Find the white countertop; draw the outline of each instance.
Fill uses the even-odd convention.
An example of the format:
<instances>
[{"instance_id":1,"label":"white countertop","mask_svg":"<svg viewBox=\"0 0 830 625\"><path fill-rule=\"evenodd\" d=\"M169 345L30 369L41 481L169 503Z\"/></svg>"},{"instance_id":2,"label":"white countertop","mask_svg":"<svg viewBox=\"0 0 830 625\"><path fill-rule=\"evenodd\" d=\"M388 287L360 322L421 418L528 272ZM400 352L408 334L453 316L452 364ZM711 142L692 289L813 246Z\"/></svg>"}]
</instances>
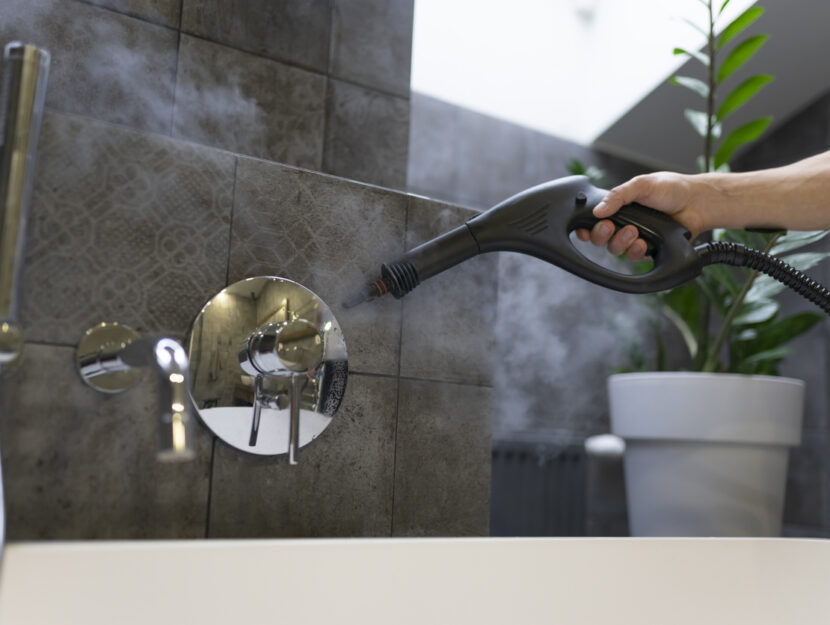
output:
<instances>
[{"instance_id":1,"label":"white countertop","mask_svg":"<svg viewBox=\"0 0 830 625\"><path fill-rule=\"evenodd\" d=\"M270 623L343 625L347 624L526 623L606 624L809 624L830 622L830 541L781 539L489 539L223 540L35 543L8 545L0 581L0 624L115 625Z\"/></svg>"}]
</instances>

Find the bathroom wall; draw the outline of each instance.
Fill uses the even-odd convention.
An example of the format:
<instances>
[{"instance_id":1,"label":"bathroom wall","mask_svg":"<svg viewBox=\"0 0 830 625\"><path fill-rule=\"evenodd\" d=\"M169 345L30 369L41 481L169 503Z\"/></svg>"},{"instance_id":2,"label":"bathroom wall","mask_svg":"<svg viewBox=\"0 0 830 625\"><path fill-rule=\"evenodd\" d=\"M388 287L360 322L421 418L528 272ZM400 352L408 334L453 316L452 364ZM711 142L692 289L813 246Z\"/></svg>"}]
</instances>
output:
<instances>
[{"instance_id":1,"label":"bathroom wall","mask_svg":"<svg viewBox=\"0 0 830 625\"><path fill-rule=\"evenodd\" d=\"M525 438L523 432L533 432L537 439L569 445L589 435L608 430L606 376L616 368L626 364L626 350L642 332L638 326L643 298L601 289L533 257L503 253L498 255L499 281L498 322L495 341L499 372L495 379L494 436L506 439ZM484 209L527 187L570 174L566 164L573 158L606 171L609 186L642 172L642 167L583 146L466 109L417 93L412 94L408 185L411 191Z\"/></svg>"},{"instance_id":2,"label":"bathroom wall","mask_svg":"<svg viewBox=\"0 0 830 625\"><path fill-rule=\"evenodd\" d=\"M496 340L498 374L494 380L495 406L493 432L495 442L536 441L541 449L562 449L591 435L609 430L605 379L610 372L626 363L628 347L639 342L649 349L649 331L636 323L643 317L642 298L601 290L536 259L501 253L499 261L499 295ZM518 191L548 179L568 175L566 162L574 157L607 170L609 187L646 170L641 167L568 142L415 93L412 94L409 181L411 190L483 209ZM828 418L828 356L830 328L826 322L792 343L792 354L782 366L781 373L808 381L802 444L791 452L785 507L784 534L792 536L830 536L830 463L825 454L830 438ZM830 148L830 94L826 95L777 129L735 162L735 170L755 169L788 163ZM798 295L786 293L783 298L784 310L794 312L808 307ZM830 267L827 263L809 272L824 283L830 285ZM827 239L814 249L830 251Z\"/></svg>"},{"instance_id":3,"label":"bathroom wall","mask_svg":"<svg viewBox=\"0 0 830 625\"><path fill-rule=\"evenodd\" d=\"M22 365L2 381L1 438L9 539L179 537L482 535L488 534L492 382L488 342L468 340L492 332L497 288L494 259L478 259L400 301L390 297L356 309L342 310L339 303L379 267L380 262L472 215L470 210L88 118L49 111L43 125L24 274L23 317L27 343ZM110 397L86 387L75 369L75 346L87 329L102 321L119 321L144 333L163 334L182 340L200 307L228 283L261 274L280 275L308 286L332 306L346 336L351 371L343 406L323 436L300 452L300 465L291 468L284 458L250 457L235 451L200 428L195 462L162 465L155 460L156 404L154 377L148 373L138 387Z\"/></svg>"},{"instance_id":4,"label":"bathroom wall","mask_svg":"<svg viewBox=\"0 0 830 625\"><path fill-rule=\"evenodd\" d=\"M0 0L0 42L20 39L49 48L53 57L48 103L51 108L181 138L239 153L394 188L405 186L409 116L409 87L413 0L251 0L231 4L214 0Z\"/></svg>"},{"instance_id":5,"label":"bathroom wall","mask_svg":"<svg viewBox=\"0 0 830 625\"><path fill-rule=\"evenodd\" d=\"M494 259L477 259L401 302L389 298L346 312L339 303L378 269L380 263L474 214L467 209L347 179L403 188L407 158L412 0L383 2L355 0L225 3L191 0L102 0L98 2L0 0L0 40L25 39L48 47L53 59L25 260L22 312L27 342L22 364L2 380L0 432L9 539L488 535L492 390L490 335L496 307L497 275ZM235 451L199 427L196 461L173 465L156 462L156 388L151 373L126 394L107 396L86 387L75 370L75 347L87 329L103 321L117 321L148 334L164 334L183 340L195 315L224 285L263 273L296 280L319 294L335 311L348 343L350 372L344 404L323 436L300 452L300 465L291 468L285 458L250 457Z\"/></svg>"},{"instance_id":6,"label":"bathroom wall","mask_svg":"<svg viewBox=\"0 0 830 625\"><path fill-rule=\"evenodd\" d=\"M826 457L830 441L830 392L827 381L830 376L830 364L827 357L830 352L830 324L826 321L792 343L792 356L786 360L781 370L782 374L805 380L807 384L805 418L801 445L791 451L785 507L785 534L795 536L815 536L830 537L830 458ZM785 165L830 149L830 91L809 105L756 144L732 164L735 171L748 171ZM785 291L782 300L784 311L791 312L809 310L810 306L799 295ZM806 272L825 285L830 284L830 264L826 262ZM813 251L830 252L830 241L826 240L798 251Z\"/></svg>"}]
</instances>

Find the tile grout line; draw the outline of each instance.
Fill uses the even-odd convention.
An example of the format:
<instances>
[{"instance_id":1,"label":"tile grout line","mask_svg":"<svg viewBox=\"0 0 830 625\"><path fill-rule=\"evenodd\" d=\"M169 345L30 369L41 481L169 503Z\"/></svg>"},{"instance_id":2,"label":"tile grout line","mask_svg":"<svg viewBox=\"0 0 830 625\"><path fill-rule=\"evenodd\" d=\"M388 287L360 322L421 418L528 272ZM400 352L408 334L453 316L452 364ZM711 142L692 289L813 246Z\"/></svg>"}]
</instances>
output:
<instances>
[{"instance_id":1,"label":"tile grout line","mask_svg":"<svg viewBox=\"0 0 830 625\"><path fill-rule=\"evenodd\" d=\"M342 82L376 92L380 94L408 101L411 101L411 90L406 94L390 90L386 88L338 76L330 76L328 71L322 71L290 59L276 58L238 48L232 45L214 40L199 34L183 30L181 26L182 15L180 11L179 27L157 22L145 17L93 3L89 0L75 0L76 2L117 15L130 18L151 25L164 28L179 33L179 37L185 35L262 59L267 60L312 73L327 78L333 78Z\"/></svg>"},{"instance_id":2,"label":"tile grout line","mask_svg":"<svg viewBox=\"0 0 830 625\"><path fill-rule=\"evenodd\" d=\"M117 9L99 4L90 0L74 0L77 2L84 5L105 11L105 12L130 18L148 24L164 28L168 30L177 30L177 26L164 23L160 21L156 21L151 18L135 13ZM179 20L179 26L181 22L181 17Z\"/></svg>"},{"instance_id":3,"label":"tile grout line","mask_svg":"<svg viewBox=\"0 0 830 625\"><path fill-rule=\"evenodd\" d=\"M229 286L229 279L231 258L233 225L235 209L236 199L235 193L238 173L238 168L239 156L234 156L234 172L232 189L231 206L229 227L226 269L225 287Z\"/></svg>"},{"instance_id":4,"label":"tile grout line","mask_svg":"<svg viewBox=\"0 0 830 625\"><path fill-rule=\"evenodd\" d=\"M212 489L215 459L215 451L217 443L217 436L212 437L210 462L209 466L208 487L206 506L205 529L204 537L205 539L209 538L210 522L210 516L212 497Z\"/></svg>"},{"instance_id":5,"label":"tile grout line","mask_svg":"<svg viewBox=\"0 0 830 625\"><path fill-rule=\"evenodd\" d=\"M441 384L445 384L470 387L484 389L494 389L493 385L489 384L469 381L457 380L452 380L437 378L431 378L412 376L399 376L395 374L370 372L355 370L350 370L350 375L390 379L399 379L407 381Z\"/></svg>"},{"instance_id":6,"label":"tile grout line","mask_svg":"<svg viewBox=\"0 0 830 625\"><path fill-rule=\"evenodd\" d=\"M326 66L324 89L324 105L322 141L322 152L320 158L320 171L326 171L326 167L329 124L329 100L331 85L331 79L330 77L332 64L333 46L332 41L334 34L334 0L329 0L329 33L327 45Z\"/></svg>"},{"instance_id":7,"label":"tile grout line","mask_svg":"<svg viewBox=\"0 0 830 625\"><path fill-rule=\"evenodd\" d=\"M175 120L178 85L178 80L180 72L180 54L182 38L182 34L181 30L183 6L184 0L180 0L179 9L179 19L177 33L177 39L175 59L175 70L173 90L173 98L172 102L169 129L168 134L172 139Z\"/></svg>"},{"instance_id":8,"label":"tile grout line","mask_svg":"<svg viewBox=\"0 0 830 625\"><path fill-rule=\"evenodd\" d=\"M395 425L393 437L393 459L392 482L390 536L394 536L395 520L395 489L397 470L397 447L398 429L400 414L401 374L402 347L404 316L404 302L400 301L400 308L399 335L398 352L395 415ZM403 234L403 247L406 248L406 244L411 200L407 199L405 214Z\"/></svg>"}]
</instances>

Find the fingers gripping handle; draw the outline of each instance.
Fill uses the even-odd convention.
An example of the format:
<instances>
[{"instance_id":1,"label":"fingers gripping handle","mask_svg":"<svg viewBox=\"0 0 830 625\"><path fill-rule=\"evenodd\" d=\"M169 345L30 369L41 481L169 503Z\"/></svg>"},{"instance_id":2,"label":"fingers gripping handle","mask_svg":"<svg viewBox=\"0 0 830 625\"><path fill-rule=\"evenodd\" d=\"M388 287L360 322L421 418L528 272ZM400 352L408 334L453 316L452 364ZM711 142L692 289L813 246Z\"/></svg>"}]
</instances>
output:
<instances>
[{"instance_id":1,"label":"fingers gripping handle","mask_svg":"<svg viewBox=\"0 0 830 625\"><path fill-rule=\"evenodd\" d=\"M638 236L644 240L647 246L646 255L654 257L676 230L689 242L691 238L691 233L676 221L666 214L633 202L623 207L619 211L607 218L599 219L593 215L593 207L577 207L568 226L569 233L577 229L584 228L590 231L599 221L608 220L613 222L617 231L628 225L634 225L638 231Z\"/></svg>"},{"instance_id":2,"label":"fingers gripping handle","mask_svg":"<svg viewBox=\"0 0 830 625\"><path fill-rule=\"evenodd\" d=\"M654 259L654 268L645 274L629 276L607 269L583 257L585 263L579 263L578 275L594 282L620 291L637 293L658 291L677 286L700 275L701 267L691 242L691 233L683 226L666 214L633 202L625 206L608 218L615 225L616 231L630 224L637 228L639 237L645 241L647 248L646 254ZM600 220L592 214L593 207L586 202L583 206L577 205L567 225L568 234L579 228L592 229Z\"/></svg>"},{"instance_id":3,"label":"fingers gripping handle","mask_svg":"<svg viewBox=\"0 0 830 625\"><path fill-rule=\"evenodd\" d=\"M635 204L625 206L610 218L616 226L634 225L646 243L655 262L654 268L646 274L631 276L607 269L589 260L575 248L569 237L570 233L579 228L591 228L599 221L591 211L608 193L593 186L585 176L573 176L548 182L519 193L466 223L481 252L514 251L541 258L593 283L623 292L646 293L664 290L685 283L700 274L702 266L689 240L689 232L666 214Z\"/></svg>"}]
</instances>

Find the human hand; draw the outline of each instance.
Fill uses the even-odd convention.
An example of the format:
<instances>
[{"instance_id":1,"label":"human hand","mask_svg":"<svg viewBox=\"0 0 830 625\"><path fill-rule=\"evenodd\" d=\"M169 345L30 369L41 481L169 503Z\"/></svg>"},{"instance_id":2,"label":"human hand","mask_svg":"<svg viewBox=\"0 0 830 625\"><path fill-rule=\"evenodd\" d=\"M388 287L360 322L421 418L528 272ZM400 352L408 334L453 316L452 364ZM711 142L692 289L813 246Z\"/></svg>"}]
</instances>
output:
<instances>
[{"instance_id":1,"label":"human hand","mask_svg":"<svg viewBox=\"0 0 830 625\"><path fill-rule=\"evenodd\" d=\"M661 172L638 176L610 190L606 196L593 210L594 216L601 219L591 230L579 229L575 232L581 241L589 241L599 246L607 245L609 252L615 255L626 254L631 261L641 260L646 255L647 243L639 236L636 226L628 225L615 232L615 225L607 218L617 212L622 206L634 202L669 214L691 232L693 238L705 229L705 221L700 209L703 204L700 197L705 189L705 183L700 175L696 176L667 172Z\"/></svg>"}]
</instances>

